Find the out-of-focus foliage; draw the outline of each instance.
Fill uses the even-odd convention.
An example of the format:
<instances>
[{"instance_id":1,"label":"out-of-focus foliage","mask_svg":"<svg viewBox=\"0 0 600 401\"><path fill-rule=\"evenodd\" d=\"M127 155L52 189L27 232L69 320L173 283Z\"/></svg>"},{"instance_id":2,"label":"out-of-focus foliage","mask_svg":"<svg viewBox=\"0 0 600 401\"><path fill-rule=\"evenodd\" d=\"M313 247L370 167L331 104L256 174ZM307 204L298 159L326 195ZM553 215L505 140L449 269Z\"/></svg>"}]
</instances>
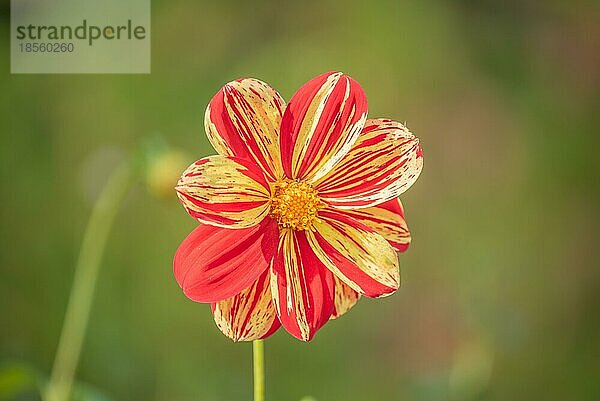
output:
<instances>
[{"instance_id":1,"label":"out-of-focus foliage","mask_svg":"<svg viewBox=\"0 0 600 401\"><path fill-rule=\"evenodd\" d=\"M211 96L227 81L247 75L268 81L287 98L305 81L326 70L341 70L356 78L367 92L371 117L387 116L404 122L421 138L426 164L420 180L403 198L414 244L401 258L403 286L393 297L375 301L363 300L350 313L326 326L309 345L280 332L266 342L268 400L297 400L309 394L319 401L409 400L591 400L600 398L600 272L598 268L600 80L600 9L596 1L379 1L259 2L152 1L152 75L9 75L9 11L6 0L0 3L0 182L0 358L24 361L46 374L51 368L82 234L90 209L90 199L114 166L113 159L131 151L148 136L160 131L170 146L183 148L197 158L213 153L203 131L203 111ZM78 377L114 400L183 401L249 400L251 396L251 345L230 343L215 327L208 307L187 301L172 277L171 263L174 250L195 224L178 205L175 194L166 200L152 197L141 184L131 191L115 225L102 268Z\"/></svg>"},{"instance_id":2,"label":"out-of-focus foliage","mask_svg":"<svg viewBox=\"0 0 600 401\"><path fill-rule=\"evenodd\" d=\"M0 363L0 400L4 401L15 400L35 400L39 399L42 385L42 380L39 373L32 368L23 363L17 362L8 361Z\"/></svg>"}]
</instances>

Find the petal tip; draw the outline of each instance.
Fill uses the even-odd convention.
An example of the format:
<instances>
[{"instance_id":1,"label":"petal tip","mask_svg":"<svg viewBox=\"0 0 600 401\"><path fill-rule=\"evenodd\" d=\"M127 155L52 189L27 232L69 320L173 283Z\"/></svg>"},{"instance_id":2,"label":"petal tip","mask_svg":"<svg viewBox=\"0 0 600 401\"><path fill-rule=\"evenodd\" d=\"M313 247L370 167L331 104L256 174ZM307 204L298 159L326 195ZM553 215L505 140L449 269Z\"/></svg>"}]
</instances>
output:
<instances>
[{"instance_id":1,"label":"petal tip","mask_svg":"<svg viewBox=\"0 0 600 401\"><path fill-rule=\"evenodd\" d=\"M422 147L421 147L419 139L415 137L417 141L417 147L416 152L417 158L423 158L423 154Z\"/></svg>"}]
</instances>

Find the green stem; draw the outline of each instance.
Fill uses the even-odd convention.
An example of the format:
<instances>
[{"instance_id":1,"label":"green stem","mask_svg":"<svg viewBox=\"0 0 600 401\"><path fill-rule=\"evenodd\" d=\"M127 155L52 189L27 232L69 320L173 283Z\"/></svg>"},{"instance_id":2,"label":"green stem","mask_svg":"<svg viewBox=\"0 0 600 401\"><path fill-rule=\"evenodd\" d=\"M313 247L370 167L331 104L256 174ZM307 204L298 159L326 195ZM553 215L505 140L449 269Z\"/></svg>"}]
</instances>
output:
<instances>
[{"instance_id":1,"label":"green stem","mask_svg":"<svg viewBox=\"0 0 600 401\"><path fill-rule=\"evenodd\" d=\"M110 177L95 203L83 237L79 257L77 263L64 321L49 383L44 397L45 401L65 401L69 399L89 317L92 302L102 256L111 227L124 197L131 183L132 174L130 164L125 161Z\"/></svg>"},{"instance_id":2,"label":"green stem","mask_svg":"<svg viewBox=\"0 0 600 401\"><path fill-rule=\"evenodd\" d=\"M254 401L264 401L264 347L263 340L253 340L253 360L254 382Z\"/></svg>"}]
</instances>

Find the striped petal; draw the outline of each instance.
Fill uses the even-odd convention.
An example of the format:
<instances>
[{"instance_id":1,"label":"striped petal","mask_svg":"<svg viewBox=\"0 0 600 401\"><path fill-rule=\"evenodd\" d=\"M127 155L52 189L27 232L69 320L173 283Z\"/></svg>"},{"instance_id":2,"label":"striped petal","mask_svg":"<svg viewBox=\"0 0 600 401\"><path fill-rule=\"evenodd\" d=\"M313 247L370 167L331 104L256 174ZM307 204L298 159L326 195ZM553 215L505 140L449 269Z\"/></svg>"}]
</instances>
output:
<instances>
[{"instance_id":1,"label":"striped petal","mask_svg":"<svg viewBox=\"0 0 600 401\"><path fill-rule=\"evenodd\" d=\"M270 274L267 268L254 284L240 293L228 299L218 302L212 304L212 309L215 321L219 329L228 337L235 341L250 341L267 337L274 333L280 326L272 299L270 284Z\"/></svg>"},{"instance_id":2,"label":"striped petal","mask_svg":"<svg viewBox=\"0 0 600 401\"><path fill-rule=\"evenodd\" d=\"M176 187L179 199L190 215L200 222L216 226L231 228L246 228L257 224L268 214L269 206L269 185L260 171L256 166L247 161L223 156L211 156L199 160L186 169Z\"/></svg>"},{"instance_id":3,"label":"striped petal","mask_svg":"<svg viewBox=\"0 0 600 401\"><path fill-rule=\"evenodd\" d=\"M321 262L350 287L359 293L371 297L379 297L389 295L399 288L400 282L399 268L397 254L391 246L383 237L367 226L338 211L330 209L325 209L319 213L320 220L315 223L315 232L307 232L308 241Z\"/></svg>"},{"instance_id":4,"label":"striped petal","mask_svg":"<svg viewBox=\"0 0 600 401\"><path fill-rule=\"evenodd\" d=\"M205 113L205 128L209 140L218 153L225 156L231 156L251 160L261 168L267 176L274 180L282 176L282 172L279 148L279 129L285 105L285 101L271 86L257 79L245 78L228 83L213 97Z\"/></svg>"},{"instance_id":5,"label":"striped petal","mask_svg":"<svg viewBox=\"0 0 600 401\"><path fill-rule=\"evenodd\" d=\"M334 301L335 305L333 315L332 313L331 319L335 319L339 317L345 313L353 307L357 302L360 296L360 295L336 276L335 277L335 292Z\"/></svg>"},{"instance_id":6,"label":"striped petal","mask_svg":"<svg viewBox=\"0 0 600 401\"><path fill-rule=\"evenodd\" d=\"M334 311L334 276L319 260L309 245L304 231L293 231L289 229L281 232L278 251L271 266L271 282L272 296L275 304L279 319L286 330L298 339L305 341L311 340L318 329L328 321Z\"/></svg>"},{"instance_id":7,"label":"striped petal","mask_svg":"<svg viewBox=\"0 0 600 401\"><path fill-rule=\"evenodd\" d=\"M238 294L252 285L268 267L277 249L278 233L277 224L271 219L265 219L262 223L250 228L235 230L205 225L200 225L183 241L177 250L174 259L174 276L187 297L195 301L207 303L221 301Z\"/></svg>"},{"instance_id":8,"label":"striped petal","mask_svg":"<svg viewBox=\"0 0 600 401\"><path fill-rule=\"evenodd\" d=\"M411 241L411 237L404 215L404 210L399 198L391 200L372 207L350 210L344 210L340 212L366 225L384 237L396 251L403 252L407 250Z\"/></svg>"},{"instance_id":9,"label":"striped petal","mask_svg":"<svg viewBox=\"0 0 600 401\"><path fill-rule=\"evenodd\" d=\"M376 119L369 119L365 125L364 129L352 148L343 159L317 186L322 199L330 204L339 208L359 208L373 206L396 198L411 186L419 176L423 165L423 159L418 139L405 127L401 124L392 120Z\"/></svg>"},{"instance_id":10,"label":"striped petal","mask_svg":"<svg viewBox=\"0 0 600 401\"><path fill-rule=\"evenodd\" d=\"M283 115L280 140L283 167L287 177L301 179L312 182L328 173L350 149L363 127L367 113L367 102L365 94L357 82L339 72L321 74L304 85L294 94Z\"/></svg>"}]
</instances>

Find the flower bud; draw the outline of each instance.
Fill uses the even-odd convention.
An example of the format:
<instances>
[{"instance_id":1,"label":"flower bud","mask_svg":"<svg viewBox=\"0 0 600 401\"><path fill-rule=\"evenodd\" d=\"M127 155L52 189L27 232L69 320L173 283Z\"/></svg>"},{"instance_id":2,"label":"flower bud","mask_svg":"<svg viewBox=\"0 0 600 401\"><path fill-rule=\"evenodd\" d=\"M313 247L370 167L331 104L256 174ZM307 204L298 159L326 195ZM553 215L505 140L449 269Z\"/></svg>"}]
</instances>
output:
<instances>
[{"instance_id":1,"label":"flower bud","mask_svg":"<svg viewBox=\"0 0 600 401\"><path fill-rule=\"evenodd\" d=\"M170 149L152 157L148 162L146 173L146 181L150 192L154 195L160 198L172 198L175 193L173 189L177 182L181 174L189 164L190 159L183 151Z\"/></svg>"}]
</instances>

